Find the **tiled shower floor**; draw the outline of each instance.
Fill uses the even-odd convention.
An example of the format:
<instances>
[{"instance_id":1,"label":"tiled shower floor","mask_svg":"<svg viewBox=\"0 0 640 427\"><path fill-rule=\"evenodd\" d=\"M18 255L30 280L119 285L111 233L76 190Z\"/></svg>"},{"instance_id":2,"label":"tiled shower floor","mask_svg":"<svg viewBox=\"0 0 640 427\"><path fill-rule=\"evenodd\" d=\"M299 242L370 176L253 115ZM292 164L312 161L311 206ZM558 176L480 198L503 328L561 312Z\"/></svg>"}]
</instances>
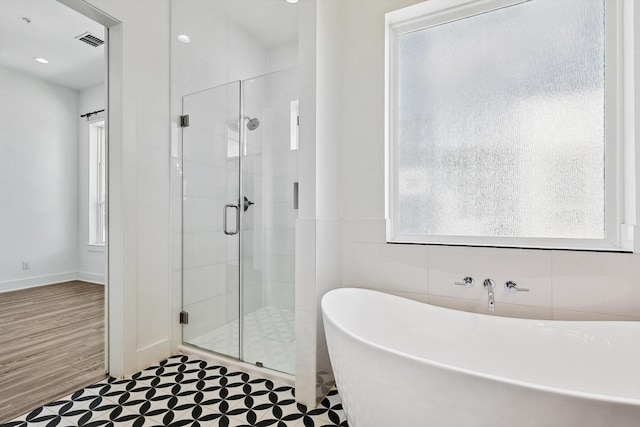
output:
<instances>
[{"instance_id":1,"label":"tiled shower floor","mask_svg":"<svg viewBox=\"0 0 640 427\"><path fill-rule=\"evenodd\" d=\"M295 315L293 310L271 306L266 306L244 316L243 329L243 360L252 363L259 362L268 368L291 374L295 374ZM189 340L189 343L205 349L228 355L238 356L239 340L239 321L235 320L208 333Z\"/></svg>"},{"instance_id":2,"label":"tiled shower floor","mask_svg":"<svg viewBox=\"0 0 640 427\"><path fill-rule=\"evenodd\" d=\"M152 426L237 427L262 426L289 427L343 427L347 426L339 397L336 390L332 390L316 409L310 409L295 402L295 388L288 386L282 386L262 378L252 377L247 373L229 370L225 367L182 355L177 355L163 361L159 365L150 367L124 380L111 379L89 386L59 400L46 405L7 423L1 427L107 426L130 427Z\"/></svg>"}]
</instances>

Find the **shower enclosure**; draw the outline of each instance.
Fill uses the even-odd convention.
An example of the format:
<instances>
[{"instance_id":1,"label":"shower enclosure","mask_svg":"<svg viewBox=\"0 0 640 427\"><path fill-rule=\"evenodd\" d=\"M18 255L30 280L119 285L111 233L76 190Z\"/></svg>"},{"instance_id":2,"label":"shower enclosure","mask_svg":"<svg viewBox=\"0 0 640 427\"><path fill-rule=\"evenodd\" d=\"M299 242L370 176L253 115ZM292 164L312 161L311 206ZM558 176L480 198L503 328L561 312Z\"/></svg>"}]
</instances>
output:
<instances>
[{"instance_id":1,"label":"shower enclosure","mask_svg":"<svg viewBox=\"0 0 640 427\"><path fill-rule=\"evenodd\" d=\"M294 267L295 221L297 216L298 154L297 72L294 68L242 81L237 81L191 94L183 97L183 160L182 168L183 250L183 342L247 362L292 374L295 367L294 303Z\"/></svg>"}]
</instances>

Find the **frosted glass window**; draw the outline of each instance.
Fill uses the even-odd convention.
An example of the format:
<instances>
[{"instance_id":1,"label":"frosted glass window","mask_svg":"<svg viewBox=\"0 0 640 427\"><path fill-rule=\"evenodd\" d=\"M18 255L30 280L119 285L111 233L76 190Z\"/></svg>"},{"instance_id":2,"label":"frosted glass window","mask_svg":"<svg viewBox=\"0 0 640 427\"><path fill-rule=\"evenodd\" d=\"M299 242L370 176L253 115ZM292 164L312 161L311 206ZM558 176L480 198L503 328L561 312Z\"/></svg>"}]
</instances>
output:
<instances>
[{"instance_id":1,"label":"frosted glass window","mask_svg":"<svg viewBox=\"0 0 640 427\"><path fill-rule=\"evenodd\" d=\"M464 236L536 239L604 239L605 232L605 5L603 0L533 0L399 35L396 44L395 130L393 175L394 193L392 217L396 235Z\"/></svg>"}]
</instances>

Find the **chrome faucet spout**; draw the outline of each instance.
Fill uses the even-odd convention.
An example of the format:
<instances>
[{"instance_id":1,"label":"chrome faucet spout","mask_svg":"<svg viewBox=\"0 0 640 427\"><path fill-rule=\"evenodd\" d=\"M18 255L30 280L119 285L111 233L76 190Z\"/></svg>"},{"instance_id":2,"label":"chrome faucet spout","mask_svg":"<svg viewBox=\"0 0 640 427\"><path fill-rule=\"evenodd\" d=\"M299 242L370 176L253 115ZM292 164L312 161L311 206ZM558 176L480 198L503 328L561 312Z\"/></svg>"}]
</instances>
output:
<instances>
[{"instance_id":1,"label":"chrome faucet spout","mask_svg":"<svg viewBox=\"0 0 640 427\"><path fill-rule=\"evenodd\" d=\"M488 307L490 312L496 311L495 310L495 302L493 288L494 290L495 285L494 281L491 279L485 279L483 283L484 287L487 288L488 294Z\"/></svg>"}]
</instances>

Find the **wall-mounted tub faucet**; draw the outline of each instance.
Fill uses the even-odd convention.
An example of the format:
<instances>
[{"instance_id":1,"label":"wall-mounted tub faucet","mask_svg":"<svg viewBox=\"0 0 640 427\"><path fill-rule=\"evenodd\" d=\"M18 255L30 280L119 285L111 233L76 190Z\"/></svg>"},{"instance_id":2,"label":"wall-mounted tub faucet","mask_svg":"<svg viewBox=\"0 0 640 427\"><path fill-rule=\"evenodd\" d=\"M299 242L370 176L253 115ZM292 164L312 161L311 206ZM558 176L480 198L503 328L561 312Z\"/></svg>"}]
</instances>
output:
<instances>
[{"instance_id":1,"label":"wall-mounted tub faucet","mask_svg":"<svg viewBox=\"0 0 640 427\"><path fill-rule=\"evenodd\" d=\"M494 294L493 290L495 286L495 282L491 279L485 279L483 283L484 287L487 288L488 294L488 303L489 311L492 312L495 310L495 305Z\"/></svg>"}]
</instances>

